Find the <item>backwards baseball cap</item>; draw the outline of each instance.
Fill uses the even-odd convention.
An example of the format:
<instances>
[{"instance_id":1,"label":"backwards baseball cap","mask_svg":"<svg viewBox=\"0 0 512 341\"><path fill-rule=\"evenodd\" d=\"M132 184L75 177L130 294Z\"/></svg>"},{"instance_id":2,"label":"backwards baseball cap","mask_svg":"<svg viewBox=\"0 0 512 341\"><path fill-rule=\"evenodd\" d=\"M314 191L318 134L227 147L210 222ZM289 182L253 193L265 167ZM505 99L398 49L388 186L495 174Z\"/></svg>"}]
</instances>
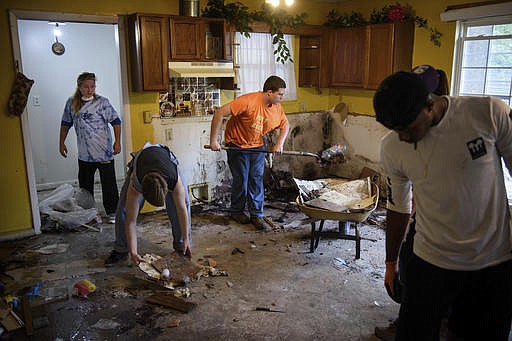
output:
<instances>
[{"instance_id":1,"label":"backwards baseball cap","mask_svg":"<svg viewBox=\"0 0 512 341\"><path fill-rule=\"evenodd\" d=\"M392 130L403 130L413 122L427 103L428 98L430 91L428 90L424 81L417 73L400 71L389 76L381 82L373 98L373 104L377 121Z\"/></svg>"},{"instance_id":2,"label":"backwards baseball cap","mask_svg":"<svg viewBox=\"0 0 512 341\"><path fill-rule=\"evenodd\" d=\"M412 72L418 74L422 79L425 83L426 88L430 93L434 93L439 86L440 79L440 75L436 69L429 65L420 65L413 68Z\"/></svg>"}]
</instances>

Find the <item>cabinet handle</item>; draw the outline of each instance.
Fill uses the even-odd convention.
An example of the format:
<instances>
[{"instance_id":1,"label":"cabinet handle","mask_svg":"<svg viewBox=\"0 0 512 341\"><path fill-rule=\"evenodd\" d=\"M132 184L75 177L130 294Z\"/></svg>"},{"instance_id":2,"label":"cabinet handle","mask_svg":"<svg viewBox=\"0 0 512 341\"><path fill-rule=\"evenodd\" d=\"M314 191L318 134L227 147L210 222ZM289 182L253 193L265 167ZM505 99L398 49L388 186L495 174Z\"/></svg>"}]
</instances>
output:
<instances>
[{"instance_id":1,"label":"cabinet handle","mask_svg":"<svg viewBox=\"0 0 512 341\"><path fill-rule=\"evenodd\" d=\"M312 70L317 69L320 67L318 66L305 66L304 69L308 70Z\"/></svg>"}]
</instances>

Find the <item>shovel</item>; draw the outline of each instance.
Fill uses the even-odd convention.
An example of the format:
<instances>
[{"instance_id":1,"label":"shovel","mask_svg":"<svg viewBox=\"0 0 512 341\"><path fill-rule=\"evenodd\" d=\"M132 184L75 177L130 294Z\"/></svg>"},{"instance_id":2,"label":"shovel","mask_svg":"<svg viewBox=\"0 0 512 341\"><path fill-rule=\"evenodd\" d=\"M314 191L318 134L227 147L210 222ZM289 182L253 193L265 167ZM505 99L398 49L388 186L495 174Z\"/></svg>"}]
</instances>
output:
<instances>
[{"instance_id":1,"label":"shovel","mask_svg":"<svg viewBox=\"0 0 512 341\"><path fill-rule=\"evenodd\" d=\"M346 146L339 145L335 145L319 153L306 152L298 151L282 151L281 154L286 155L305 156L312 157L316 158L318 162L322 165L330 161L331 158L339 156L343 156ZM244 151L247 152L262 153L273 154L273 151L264 150L260 150L250 149L228 146L221 146L221 149L226 150ZM211 145L204 145L204 149L211 149Z\"/></svg>"}]
</instances>

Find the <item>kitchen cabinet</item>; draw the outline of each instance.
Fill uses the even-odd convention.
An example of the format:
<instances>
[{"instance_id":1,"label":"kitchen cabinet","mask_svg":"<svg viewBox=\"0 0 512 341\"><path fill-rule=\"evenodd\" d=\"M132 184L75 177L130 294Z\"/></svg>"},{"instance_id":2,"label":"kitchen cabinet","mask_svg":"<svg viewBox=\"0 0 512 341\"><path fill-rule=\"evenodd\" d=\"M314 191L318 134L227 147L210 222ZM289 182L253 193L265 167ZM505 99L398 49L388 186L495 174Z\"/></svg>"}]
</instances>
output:
<instances>
[{"instance_id":1,"label":"kitchen cabinet","mask_svg":"<svg viewBox=\"0 0 512 341\"><path fill-rule=\"evenodd\" d=\"M370 89L377 89L381 81L394 72L402 70L406 71L410 71L412 67L412 58L414 35L414 22L406 23L390 23L369 25L367 28L367 67L365 79L365 88Z\"/></svg>"},{"instance_id":2,"label":"kitchen cabinet","mask_svg":"<svg viewBox=\"0 0 512 341\"><path fill-rule=\"evenodd\" d=\"M329 65L328 61L326 61L327 56L326 49L327 43L326 36L322 34L316 35L300 35L299 60L299 87L313 87L315 88L328 87L329 83L328 75Z\"/></svg>"},{"instance_id":3,"label":"kitchen cabinet","mask_svg":"<svg viewBox=\"0 0 512 341\"><path fill-rule=\"evenodd\" d=\"M412 57L414 34L414 22L407 23L394 23L376 24L356 27L335 29L330 34L330 46L332 46L332 69L331 73L330 86L337 87L376 89L382 80L389 75L400 70L410 71L412 64Z\"/></svg>"},{"instance_id":4,"label":"kitchen cabinet","mask_svg":"<svg viewBox=\"0 0 512 341\"><path fill-rule=\"evenodd\" d=\"M128 18L129 45L131 68L131 74L132 86L134 91L167 91L169 82L168 62L169 58L169 16L135 14Z\"/></svg>"},{"instance_id":5,"label":"kitchen cabinet","mask_svg":"<svg viewBox=\"0 0 512 341\"><path fill-rule=\"evenodd\" d=\"M178 16L170 16L170 37L171 55L170 57L172 61L205 61L232 60L231 48L231 44L226 44L226 39L230 39L230 31L226 32L226 24L224 19L220 18L190 17Z\"/></svg>"},{"instance_id":6,"label":"kitchen cabinet","mask_svg":"<svg viewBox=\"0 0 512 341\"><path fill-rule=\"evenodd\" d=\"M366 45L366 26L357 26L359 27L340 28L330 32L330 38L332 49L332 68L330 86L335 87L363 88L364 84L365 73Z\"/></svg>"}]
</instances>

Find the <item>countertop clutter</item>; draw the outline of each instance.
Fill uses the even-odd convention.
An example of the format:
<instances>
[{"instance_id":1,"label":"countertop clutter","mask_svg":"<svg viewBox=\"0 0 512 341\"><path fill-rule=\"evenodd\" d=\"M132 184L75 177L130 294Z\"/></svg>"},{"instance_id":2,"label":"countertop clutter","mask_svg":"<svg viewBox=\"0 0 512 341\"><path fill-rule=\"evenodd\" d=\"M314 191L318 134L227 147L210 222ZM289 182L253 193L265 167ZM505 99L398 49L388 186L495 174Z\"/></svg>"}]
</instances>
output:
<instances>
[{"instance_id":1,"label":"countertop clutter","mask_svg":"<svg viewBox=\"0 0 512 341\"><path fill-rule=\"evenodd\" d=\"M178 78L171 78L169 88L169 92L162 92L159 97L160 105L160 117L167 118L177 116L199 116L212 115L215 107L220 106L220 90L216 87L214 83L208 83L208 78L204 77L182 77Z\"/></svg>"}]
</instances>

